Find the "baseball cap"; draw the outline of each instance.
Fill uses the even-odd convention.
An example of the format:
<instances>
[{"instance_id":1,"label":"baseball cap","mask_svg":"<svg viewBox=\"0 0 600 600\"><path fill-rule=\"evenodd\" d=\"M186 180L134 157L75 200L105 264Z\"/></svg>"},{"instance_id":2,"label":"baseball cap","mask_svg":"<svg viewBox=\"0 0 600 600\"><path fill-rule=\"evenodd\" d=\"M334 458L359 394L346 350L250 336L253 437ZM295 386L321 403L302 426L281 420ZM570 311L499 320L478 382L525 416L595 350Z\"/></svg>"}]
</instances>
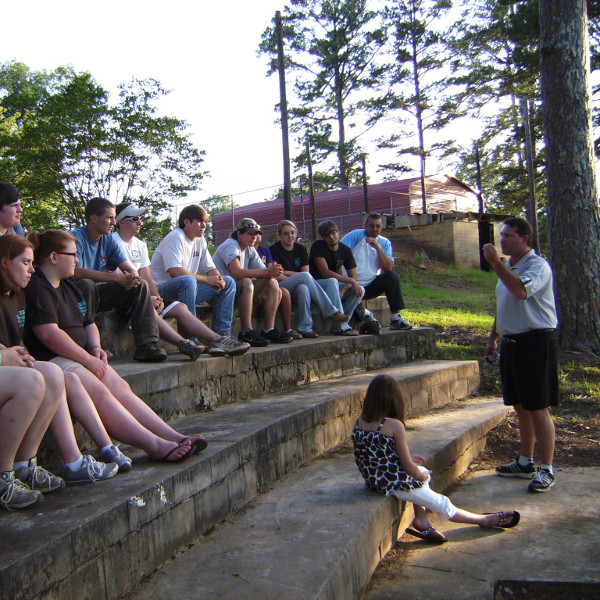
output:
<instances>
[{"instance_id":1,"label":"baseball cap","mask_svg":"<svg viewBox=\"0 0 600 600\"><path fill-rule=\"evenodd\" d=\"M133 217L145 215L149 212L149 208L140 208L131 203L124 205L118 205L116 208L116 222L128 217Z\"/></svg>"},{"instance_id":2,"label":"baseball cap","mask_svg":"<svg viewBox=\"0 0 600 600\"><path fill-rule=\"evenodd\" d=\"M242 232L247 232L261 234L262 236L262 231L258 223L254 219L250 218L244 218L239 221L236 230Z\"/></svg>"}]
</instances>

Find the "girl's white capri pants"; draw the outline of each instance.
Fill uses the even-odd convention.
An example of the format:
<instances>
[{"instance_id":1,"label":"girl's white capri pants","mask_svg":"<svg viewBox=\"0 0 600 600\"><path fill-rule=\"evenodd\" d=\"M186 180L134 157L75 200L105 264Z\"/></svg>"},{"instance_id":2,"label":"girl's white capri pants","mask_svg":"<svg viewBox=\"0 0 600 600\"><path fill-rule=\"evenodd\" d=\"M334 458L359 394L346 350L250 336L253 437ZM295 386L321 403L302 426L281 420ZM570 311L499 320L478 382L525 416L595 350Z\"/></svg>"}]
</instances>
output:
<instances>
[{"instance_id":1,"label":"girl's white capri pants","mask_svg":"<svg viewBox=\"0 0 600 600\"><path fill-rule=\"evenodd\" d=\"M408 501L425 508L434 512L444 519L449 520L455 516L457 509L451 502L449 498L430 489L429 480L420 487L409 492L401 491L394 491L390 494L403 501ZM419 469L423 472L428 470L419 465Z\"/></svg>"}]
</instances>

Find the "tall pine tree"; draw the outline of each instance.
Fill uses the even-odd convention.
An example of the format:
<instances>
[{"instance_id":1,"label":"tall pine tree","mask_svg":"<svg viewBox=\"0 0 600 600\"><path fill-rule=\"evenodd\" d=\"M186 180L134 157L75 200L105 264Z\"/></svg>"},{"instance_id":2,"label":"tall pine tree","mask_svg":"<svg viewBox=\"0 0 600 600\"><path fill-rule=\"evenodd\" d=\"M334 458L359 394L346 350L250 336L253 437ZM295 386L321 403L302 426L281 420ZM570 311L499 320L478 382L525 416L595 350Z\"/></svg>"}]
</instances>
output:
<instances>
[{"instance_id":1,"label":"tall pine tree","mask_svg":"<svg viewBox=\"0 0 600 600\"><path fill-rule=\"evenodd\" d=\"M370 9L366 0L292 0L282 16L286 53L286 72L296 74L294 90L298 102L290 101L291 128L299 135L299 147L303 148L306 133L310 140L315 164L322 162L334 154L338 163L334 170L336 183L343 187L348 186L357 167L361 150L358 139L366 130L364 117L361 113L361 105L379 85L384 73L379 57L386 40L376 8L378 1L372 0ZM260 51L272 57L269 75L276 70L275 31L273 24L263 34ZM306 155L303 150L296 159L297 164L303 164Z\"/></svg>"}]
</instances>

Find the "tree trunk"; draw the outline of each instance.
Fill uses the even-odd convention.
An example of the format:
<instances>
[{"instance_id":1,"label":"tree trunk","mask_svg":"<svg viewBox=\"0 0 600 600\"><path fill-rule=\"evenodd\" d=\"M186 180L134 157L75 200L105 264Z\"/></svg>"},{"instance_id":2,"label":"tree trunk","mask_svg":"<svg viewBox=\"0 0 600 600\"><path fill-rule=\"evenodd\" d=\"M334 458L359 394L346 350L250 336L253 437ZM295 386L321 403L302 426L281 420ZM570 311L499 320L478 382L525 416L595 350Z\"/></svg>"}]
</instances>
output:
<instances>
[{"instance_id":1,"label":"tree trunk","mask_svg":"<svg viewBox=\"0 0 600 600\"><path fill-rule=\"evenodd\" d=\"M426 165L423 118L422 111L422 100L420 90L420 85L418 67L417 46L416 33L415 29L416 25L416 8L414 2L411 5L411 33L412 55L413 77L415 92L416 113L419 143L420 171L420 176L422 199L422 210L423 214L427 214L428 208L425 179L426 175Z\"/></svg>"},{"instance_id":2,"label":"tree trunk","mask_svg":"<svg viewBox=\"0 0 600 600\"><path fill-rule=\"evenodd\" d=\"M342 75L340 71L339 65L336 64L335 71L335 82L334 80L336 101L338 129L338 154L340 174L340 185L345 188L349 187L348 165L348 161L345 134L345 118L343 94L343 84Z\"/></svg>"},{"instance_id":3,"label":"tree trunk","mask_svg":"<svg viewBox=\"0 0 600 600\"><path fill-rule=\"evenodd\" d=\"M562 347L598 351L600 347L600 238L598 196L595 179L591 113L586 0L540 0L541 52L541 89L544 115L547 157L548 197L549 258L554 270L556 295L560 322L560 339Z\"/></svg>"},{"instance_id":4,"label":"tree trunk","mask_svg":"<svg viewBox=\"0 0 600 600\"><path fill-rule=\"evenodd\" d=\"M289 139L288 110L286 92L285 69L285 65L283 43L283 29L281 15L281 11L276 11L276 26L277 42L278 66L280 90L280 106L282 137L283 163L284 187L284 215L286 220L293 220L293 215L291 191L291 179L290 162Z\"/></svg>"}]
</instances>

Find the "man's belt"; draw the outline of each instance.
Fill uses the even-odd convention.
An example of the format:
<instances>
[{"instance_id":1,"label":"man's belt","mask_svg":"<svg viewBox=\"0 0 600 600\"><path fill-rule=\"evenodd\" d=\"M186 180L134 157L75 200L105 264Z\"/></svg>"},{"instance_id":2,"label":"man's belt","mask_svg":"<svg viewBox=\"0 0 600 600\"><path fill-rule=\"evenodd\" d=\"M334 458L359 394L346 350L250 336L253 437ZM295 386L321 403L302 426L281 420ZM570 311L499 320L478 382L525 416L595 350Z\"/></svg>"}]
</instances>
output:
<instances>
[{"instance_id":1,"label":"man's belt","mask_svg":"<svg viewBox=\"0 0 600 600\"><path fill-rule=\"evenodd\" d=\"M503 335L502 338L510 342L515 342L519 340L537 335L553 332L556 330L553 328L547 328L541 329L530 330L526 332L518 334Z\"/></svg>"}]
</instances>

